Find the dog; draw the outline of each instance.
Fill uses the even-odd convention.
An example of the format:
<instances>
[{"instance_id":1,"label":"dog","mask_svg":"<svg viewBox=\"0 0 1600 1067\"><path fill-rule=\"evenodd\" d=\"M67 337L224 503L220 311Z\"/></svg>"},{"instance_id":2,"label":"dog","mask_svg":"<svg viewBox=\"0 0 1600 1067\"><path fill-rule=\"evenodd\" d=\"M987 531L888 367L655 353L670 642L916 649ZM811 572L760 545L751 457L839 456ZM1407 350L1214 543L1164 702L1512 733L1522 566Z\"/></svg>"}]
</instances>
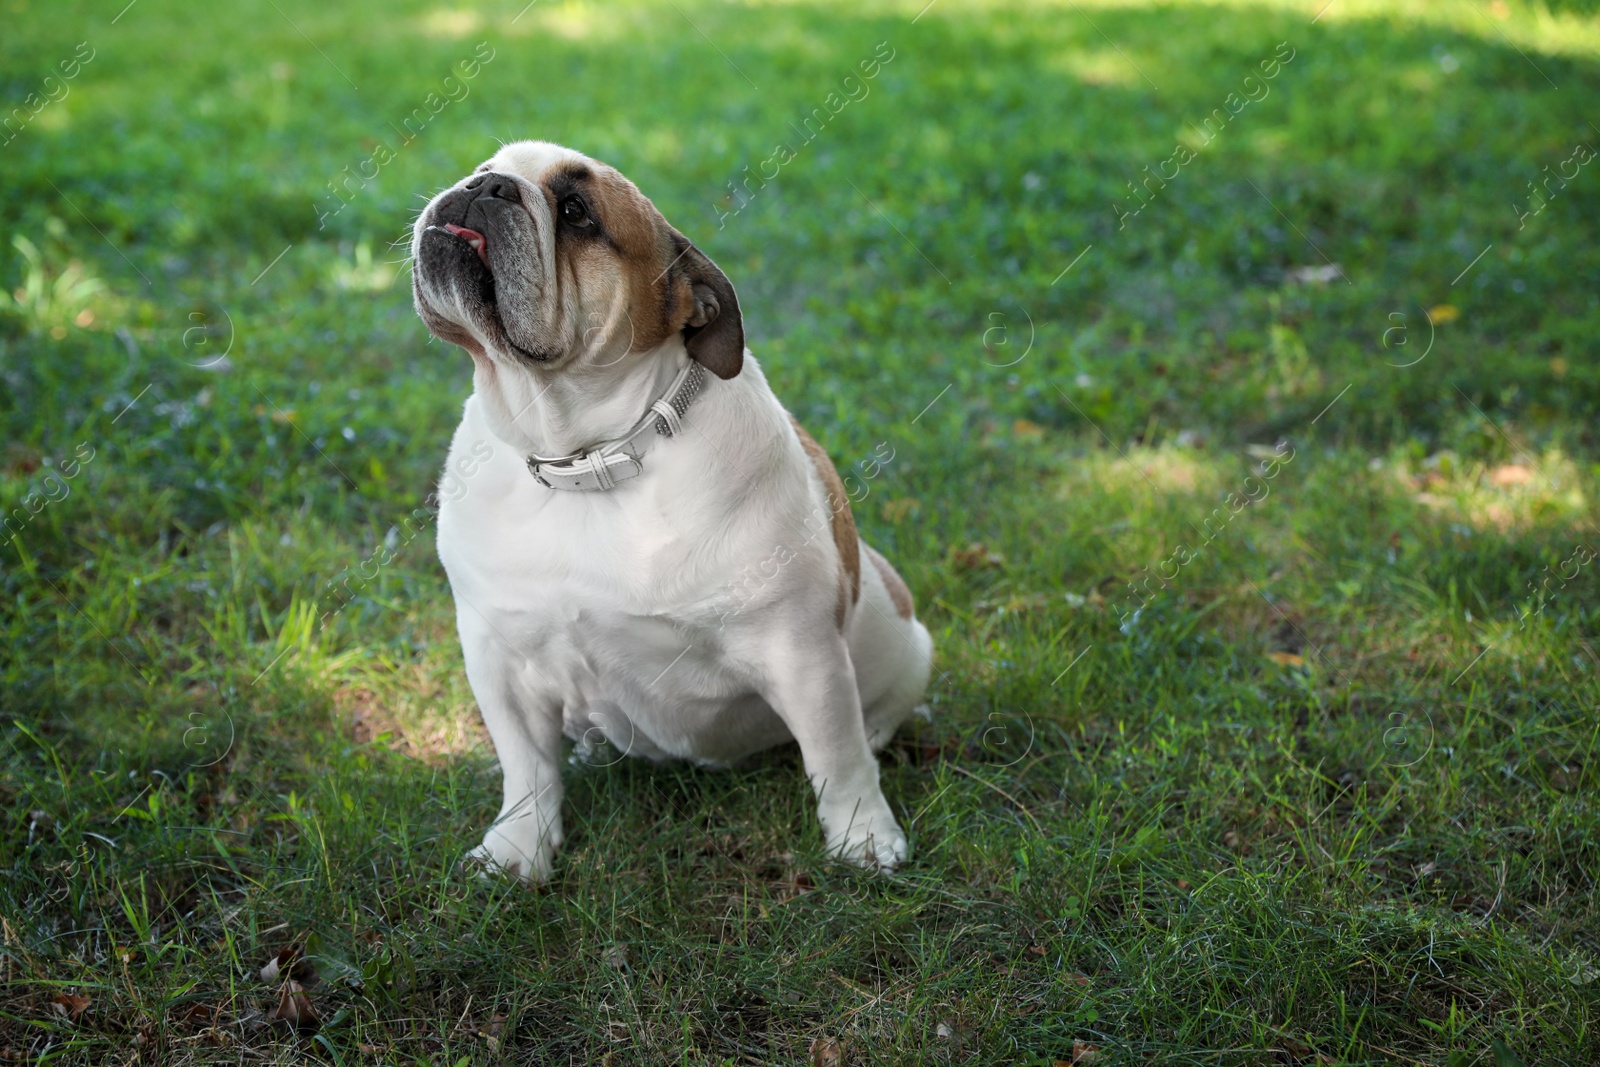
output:
<instances>
[{"instance_id":1,"label":"dog","mask_svg":"<svg viewBox=\"0 0 1600 1067\"><path fill-rule=\"evenodd\" d=\"M469 859L537 883L547 879L562 838L561 737L587 756L599 739L633 756L721 767L790 740L798 743L829 853L869 869L892 870L907 858L908 842L881 791L875 754L920 704L930 672L933 643L899 574L858 536L842 481L825 453L778 401L745 344L740 305L730 280L618 170L551 142L513 142L429 202L415 223L412 245L414 306L431 334L471 354L474 389L451 443L439 495L436 545L451 586L467 675L504 775L502 810Z\"/></svg>"}]
</instances>

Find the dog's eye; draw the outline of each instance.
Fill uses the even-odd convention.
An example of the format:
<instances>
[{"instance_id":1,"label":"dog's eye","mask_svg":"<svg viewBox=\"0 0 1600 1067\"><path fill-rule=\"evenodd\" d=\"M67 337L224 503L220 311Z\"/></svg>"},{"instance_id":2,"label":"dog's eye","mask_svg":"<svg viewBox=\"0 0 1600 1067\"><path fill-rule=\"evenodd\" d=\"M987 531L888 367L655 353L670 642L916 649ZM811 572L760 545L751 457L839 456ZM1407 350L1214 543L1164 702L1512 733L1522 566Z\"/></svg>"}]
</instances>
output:
<instances>
[{"instance_id":1,"label":"dog's eye","mask_svg":"<svg viewBox=\"0 0 1600 1067\"><path fill-rule=\"evenodd\" d=\"M562 220L575 227L582 227L587 225L591 222L589 214L583 201L578 196L570 196L561 201L559 208Z\"/></svg>"}]
</instances>

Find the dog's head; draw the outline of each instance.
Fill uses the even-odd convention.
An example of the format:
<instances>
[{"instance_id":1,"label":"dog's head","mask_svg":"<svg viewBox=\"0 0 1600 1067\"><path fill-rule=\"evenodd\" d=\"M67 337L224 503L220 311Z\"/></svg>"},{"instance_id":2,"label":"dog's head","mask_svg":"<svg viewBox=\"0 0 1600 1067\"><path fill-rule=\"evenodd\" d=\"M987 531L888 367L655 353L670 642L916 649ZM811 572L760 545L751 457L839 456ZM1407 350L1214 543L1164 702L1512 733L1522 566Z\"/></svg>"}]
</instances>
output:
<instances>
[{"instance_id":1,"label":"dog's head","mask_svg":"<svg viewBox=\"0 0 1600 1067\"><path fill-rule=\"evenodd\" d=\"M618 171L572 150L546 142L527 141L508 144L468 176L435 197L418 217L413 236L413 286L416 309L433 335L467 349L477 359L511 367L557 369L583 361L609 364L681 336L690 356L723 379L734 377L742 367L744 344L741 314L733 286L715 264L666 221L652 203Z\"/></svg>"}]
</instances>

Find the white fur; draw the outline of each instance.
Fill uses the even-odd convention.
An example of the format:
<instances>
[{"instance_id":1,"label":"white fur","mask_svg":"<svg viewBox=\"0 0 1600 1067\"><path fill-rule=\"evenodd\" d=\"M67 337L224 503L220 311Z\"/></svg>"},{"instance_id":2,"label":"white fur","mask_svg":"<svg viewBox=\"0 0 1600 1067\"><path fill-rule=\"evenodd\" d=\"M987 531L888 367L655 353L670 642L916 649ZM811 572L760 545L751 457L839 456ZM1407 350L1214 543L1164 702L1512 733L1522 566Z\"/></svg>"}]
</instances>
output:
<instances>
[{"instance_id":1,"label":"white fur","mask_svg":"<svg viewBox=\"0 0 1600 1067\"><path fill-rule=\"evenodd\" d=\"M441 492L437 548L452 585L468 677L496 749L504 777L504 805L475 856L527 878L545 880L562 837L561 735L577 740L583 752L597 734L629 754L723 766L768 747L797 740L830 849L857 863L891 869L905 858L908 844L880 789L874 749L883 745L921 697L929 674L932 641L920 622L899 618L882 579L863 550L859 601L849 606L842 632L836 622L841 572L825 489L755 359L746 353L742 373L726 382L709 375L679 437L659 442L644 458L644 474L605 492L557 492L535 482L524 463L527 452L559 455L624 433L689 359L677 336L650 353L576 361L545 374L498 359L476 359L475 389L451 445Z\"/></svg>"}]
</instances>

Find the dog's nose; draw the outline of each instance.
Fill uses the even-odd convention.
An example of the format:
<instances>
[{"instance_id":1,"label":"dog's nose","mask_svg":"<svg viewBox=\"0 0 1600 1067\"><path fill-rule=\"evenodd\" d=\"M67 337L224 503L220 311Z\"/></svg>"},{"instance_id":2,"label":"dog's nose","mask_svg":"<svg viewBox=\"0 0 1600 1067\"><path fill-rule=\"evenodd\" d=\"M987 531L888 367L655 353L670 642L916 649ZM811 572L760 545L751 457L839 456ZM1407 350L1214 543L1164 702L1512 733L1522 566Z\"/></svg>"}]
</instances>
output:
<instances>
[{"instance_id":1,"label":"dog's nose","mask_svg":"<svg viewBox=\"0 0 1600 1067\"><path fill-rule=\"evenodd\" d=\"M521 199L520 191L515 181L508 176L491 173L476 176L465 183L465 188L477 191L479 198L490 197L519 203Z\"/></svg>"}]
</instances>

